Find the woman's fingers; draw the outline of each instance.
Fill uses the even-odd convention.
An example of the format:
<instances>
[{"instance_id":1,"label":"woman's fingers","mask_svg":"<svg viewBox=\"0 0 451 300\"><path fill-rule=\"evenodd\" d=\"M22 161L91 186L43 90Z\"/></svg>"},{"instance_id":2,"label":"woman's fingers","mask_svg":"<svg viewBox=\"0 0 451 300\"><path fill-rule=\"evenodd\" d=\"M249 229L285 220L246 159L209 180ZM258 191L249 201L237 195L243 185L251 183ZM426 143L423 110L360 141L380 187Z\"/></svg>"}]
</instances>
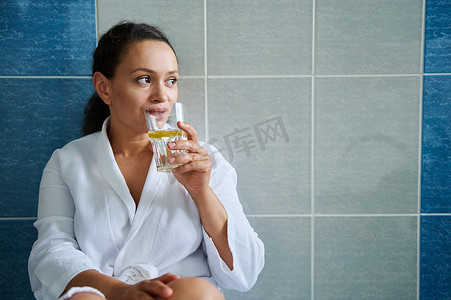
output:
<instances>
[{"instance_id":1,"label":"woman's fingers","mask_svg":"<svg viewBox=\"0 0 451 300\"><path fill-rule=\"evenodd\" d=\"M169 273L151 280L144 280L134 285L129 287L127 293L124 295L125 299L150 299L148 300L159 298L168 298L172 296L173 290L167 284L175 280L181 278L177 275Z\"/></svg>"},{"instance_id":2,"label":"woman's fingers","mask_svg":"<svg viewBox=\"0 0 451 300\"><path fill-rule=\"evenodd\" d=\"M174 150L186 150L189 152L194 153L198 153L202 155L208 154L208 151L199 145L199 143L192 140L178 140L173 142L169 142L168 145L169 149Z\"/></svg>"},{"instance_id":3,"label":"woman's fingers","mask_svg":"<svg viewBox=\"0 0 451 300\"><path fill-rule=\"evenodd\" d=\"M207 169L210 164L210 157L207 151L199 146L197 147L200 148L195 150L197 151L189 152L184 154L180 154L169 158L168 162L172 164L176 164L191 165L184 168L187 170L194 170L198 168L201 169ZM175 147L170 149L176 149Z\"/></svg>"},{"instance_id":4,"label":"woman's fingers","mask_svg":"<svg viewBox=\"0 0 451 300\"><path fill-rule=\"evenodd\" d=\"M185 131L188 136L188 140L177 140L177 141L168 143L168 148L171 150L183 150L187 151L187 153L176 155L168 159L169 163L174 164L180 164L182 165L174 169L175 172L179 174L185 173L193 171L200 173L208 173L211 168L211 164L210 157L208 151L199 145L197 133L194 128L191 124L182 122L178 122L179 128Z\"/></svg>"},{"instance_id":5,"label":"woman's fingers","mask_svg":"<svg viewBox=\"0 0 451 300\"><path fill-rule=\"evenodd\" d=\"M167 273L163 275L155 279L155 280L159 280L164 283L167 284L172 281L180 278L180 276L171 273Z\"/></svg>"},{"instance_id":6,"label":"woman's fingers","mask_svg":"<svg viewBox=\"0 0 451 300\"><path fill-rule=\"evenodd\" d=\"M180 174L189 172L193 171L195 171L198 173L207 173L210 169L210 164L206 162L190 162L192 163L187 163L177 167L173 169L173 171Z\"/></svg>"},{"instance_id":7,"label":"woman's fingers","mask_svg":"<svg viewBox=\"0 0 451 300\"><path fill-rule=\"evenodd\" d=\"M178 127L187 133L188 137L188 140L191 140L197 143L199 142L196 130L194 128L191 124L184 122L178 122Z\"/></svg>"},{"instance_id":8,"label":"woman's fingers","mask_svg":"<svg viewBox=\"0 0 451 300\"><path fill-rule=\"evenodd\" d=\"M168 286L166 284L159 280L145 280L138 283L138 284L142 290L146 292L150 295L153 296L157 296L165 298L169 298L173 294L173 290Z\"/></svg>"}]
</instances>

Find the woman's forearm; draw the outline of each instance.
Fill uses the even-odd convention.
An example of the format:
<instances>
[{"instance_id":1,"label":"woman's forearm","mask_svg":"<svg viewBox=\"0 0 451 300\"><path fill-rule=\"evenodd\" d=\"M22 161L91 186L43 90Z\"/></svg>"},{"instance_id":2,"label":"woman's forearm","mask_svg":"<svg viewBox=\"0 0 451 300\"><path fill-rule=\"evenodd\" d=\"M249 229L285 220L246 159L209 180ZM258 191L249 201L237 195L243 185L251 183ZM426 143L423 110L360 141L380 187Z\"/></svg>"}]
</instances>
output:
<instances>
[{"instance_id":1,"label":"woman's forearm","mask_svg":"<svg viewBox=\"0 0 451 300\"><path fill-rule=\"evenodd\" d=\"M227 212L213 190L210 187L209 189L200 194L191 194L192 198L196 202L199 212L202 224L206 232L213 241L223 261L226 263L230 270L233 270L233 257L228 243L227 226L227 221L228 219Z\"/></svg>"},{"instance_id":2,"label":"woman's forearm","mask_svg":"<svg viewBox=\"0 0 451 300\"><path fill-rule=\"evenodd\" d=\"M109 276L102 274L95 270L86 270L76 275L68 284L63 294L65 293L72 287L89 286L95 288L103 293L107 299L111 300L118 299L125 287L128 287L129 285L119 280L113 278Z\"/></svg>"}]
</instances>

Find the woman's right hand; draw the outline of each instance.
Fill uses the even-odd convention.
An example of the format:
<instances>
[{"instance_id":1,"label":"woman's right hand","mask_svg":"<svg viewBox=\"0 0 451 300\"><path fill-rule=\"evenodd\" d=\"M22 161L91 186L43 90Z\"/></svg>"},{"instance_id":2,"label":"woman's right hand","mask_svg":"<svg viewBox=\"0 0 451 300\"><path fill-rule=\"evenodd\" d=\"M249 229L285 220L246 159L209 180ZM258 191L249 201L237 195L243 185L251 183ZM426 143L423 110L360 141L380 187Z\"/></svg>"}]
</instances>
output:
<instances>
[{"instance_id":1,"label":"woman's right hand","mask_svg":"<svg viewBox=\"0 0 451 300\"><path fill-rule=\"evenodd\" d=\"M169 298L173 295L173 291L167 284L174 280L179 279L180 276L168 273L155 279L148 280L144 280L136 284L128 286L123 288L123 291L118 299L125 299L129 300L138 299L144 299L148 300L164 298L163 299Z\"/></svg>"}]
</instances>

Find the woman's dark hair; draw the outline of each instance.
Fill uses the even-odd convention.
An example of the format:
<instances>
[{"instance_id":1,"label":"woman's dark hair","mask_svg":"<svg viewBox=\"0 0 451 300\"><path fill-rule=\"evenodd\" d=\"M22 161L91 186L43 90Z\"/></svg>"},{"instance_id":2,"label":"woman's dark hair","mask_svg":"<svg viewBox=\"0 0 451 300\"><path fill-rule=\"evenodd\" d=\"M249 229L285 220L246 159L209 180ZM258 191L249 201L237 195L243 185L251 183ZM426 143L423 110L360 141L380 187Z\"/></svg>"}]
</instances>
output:
<instances>
[{"instance_id":1,"label":"woman's dark hair","mask_svg":"<svg viewBox=\"0 0 451 300\"><path fill-rule=\"evenodd\" d=\"M169 41L163 32L156 27L144 23L138 24L131 22L123 22L114 26L100 38L98 45L93 55L92 76L96 72L102 73L106 78L111 79L114 77L117 67L130 47L134 42L146 40L155 40L165 42L175 52ZM100 97L97 92L93 93L84 110L84 116L82 128L82 134L87 135L101 130L104 121L110 114L109 108Z\"/></svg>"}]
</instances>

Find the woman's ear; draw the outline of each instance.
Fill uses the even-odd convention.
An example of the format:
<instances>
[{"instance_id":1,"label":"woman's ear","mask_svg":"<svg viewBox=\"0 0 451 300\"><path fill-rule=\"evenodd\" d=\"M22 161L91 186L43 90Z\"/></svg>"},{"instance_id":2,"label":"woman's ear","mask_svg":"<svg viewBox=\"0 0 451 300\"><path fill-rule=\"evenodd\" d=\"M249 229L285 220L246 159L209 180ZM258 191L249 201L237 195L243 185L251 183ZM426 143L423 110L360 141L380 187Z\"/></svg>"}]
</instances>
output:
<instances>
[{"instance_id":1,"label":"woman's ear","mask_svg":"<svg viewBox=\"0 0 451 300\"><path fill-rule=\"evenodd\" d=\"M95 72L93 76L93 84L98 94L104 102L105 104L110 105L111 103L109 89L109 81L103 74L99 72Z\"/></svg>"}]
</instances>

